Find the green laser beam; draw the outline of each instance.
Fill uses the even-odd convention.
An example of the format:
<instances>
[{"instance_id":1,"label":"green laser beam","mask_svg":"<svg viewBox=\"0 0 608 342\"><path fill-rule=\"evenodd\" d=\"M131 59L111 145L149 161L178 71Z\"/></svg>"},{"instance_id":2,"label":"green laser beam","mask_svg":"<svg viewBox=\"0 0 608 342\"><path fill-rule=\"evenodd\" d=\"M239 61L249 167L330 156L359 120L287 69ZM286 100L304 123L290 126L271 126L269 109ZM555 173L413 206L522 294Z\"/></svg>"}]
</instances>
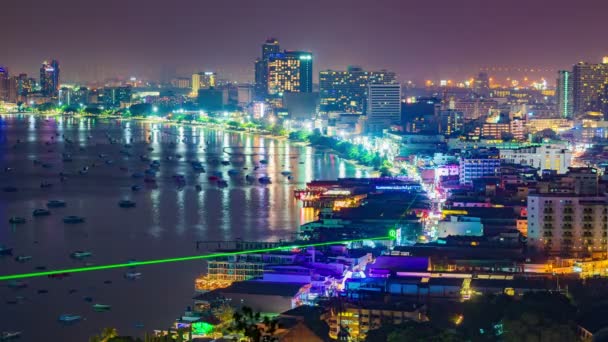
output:
<instances>
[{"instance_id":1,"label":"green laser beam","mask_svg":"<svg viewBox=\"0 0 608 342\"><path fill-rule=\"evenodd\" d=\"M103 265L63 269L47 271L6 275L0 276L0 281L47 276L68 273L76 273L94 271L141 266L158 264L206 259L245 254L252 254L264 252L281 251L296 248L302 248L323 246L365 241L366 240L393 240L394 236L387 236L359 239L347 240L298 245L293 245L242 251L216 253L210 254L172 258L160 259Z\"/></svg>"}]
</instances>

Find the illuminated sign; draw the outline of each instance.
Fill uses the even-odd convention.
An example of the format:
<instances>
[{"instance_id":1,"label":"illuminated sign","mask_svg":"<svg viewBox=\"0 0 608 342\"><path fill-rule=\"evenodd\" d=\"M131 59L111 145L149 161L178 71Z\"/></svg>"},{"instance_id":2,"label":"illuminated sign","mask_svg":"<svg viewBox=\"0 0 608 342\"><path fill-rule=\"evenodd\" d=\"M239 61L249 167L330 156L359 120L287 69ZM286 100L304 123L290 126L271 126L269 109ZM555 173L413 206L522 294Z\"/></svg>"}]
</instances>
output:
<instances>
[{"instance_id":1,"label":"illuminated sign","mask_svg":"<svg viewBox=\"0 0 608 342\"><path fill-rule=\"evenodd\" d=\"M302 55L298 58L301 60L311 60L312 58L312 56L310 55Z\"/></svg>"}]
</instances>

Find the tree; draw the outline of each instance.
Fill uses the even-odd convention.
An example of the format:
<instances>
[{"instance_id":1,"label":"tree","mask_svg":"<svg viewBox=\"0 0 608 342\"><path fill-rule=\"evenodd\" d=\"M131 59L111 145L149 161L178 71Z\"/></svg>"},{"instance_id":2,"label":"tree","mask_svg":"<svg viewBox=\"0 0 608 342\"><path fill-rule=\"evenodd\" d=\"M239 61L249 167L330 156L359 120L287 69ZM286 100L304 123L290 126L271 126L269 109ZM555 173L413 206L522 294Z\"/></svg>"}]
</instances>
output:
<instances>
[{"instance_id":1,"label":"tree","mask_svg":"<svg viewBox=\"0 0 608 342\"><path fill-rule=\"evenodd\" d=\"M96 335L90 338L89 341L92 342L102 342L117 341L114 339L118 336L118 332L116 328L104 328L101 333L100 335Z\"/></svg>"},{"instance_id":2,"label":"tree","mask_svg":"<svg viewBox=\"0 0 608 342\"><path fill-rule=\"evenodd\" d=\"M272 342L277 339L273 336L278 324L276 320L271 320L267 317L261 318L261 314L259 312L255 312L250 308L245 306L239 311L234 312L232 325L230 328L231 331L241 334L253 342ZM262 323L263 327L260 327L260 323Z\"/></svg>"},{"instance_id":3,"label":"tree","mask_svg":"<svg viewBox=\"0 0 608 342\"><path fill-rule=\"evenodd\" d=\"M216 327L219 329L230 327L232 324L235 311L229 304L224 303L219 306L211 310L214 316L214 317L218 319L221 323Z\"/></svg>"}]
</instances>

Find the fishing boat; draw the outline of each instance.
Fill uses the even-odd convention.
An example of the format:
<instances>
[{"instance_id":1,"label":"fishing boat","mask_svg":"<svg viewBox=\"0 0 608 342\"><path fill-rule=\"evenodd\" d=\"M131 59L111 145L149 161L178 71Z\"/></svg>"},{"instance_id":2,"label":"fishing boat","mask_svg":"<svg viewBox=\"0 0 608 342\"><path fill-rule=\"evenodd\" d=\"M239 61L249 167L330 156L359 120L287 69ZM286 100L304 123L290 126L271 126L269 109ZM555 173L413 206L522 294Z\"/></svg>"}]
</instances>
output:
<instances>
[{"instance_id":1,"label":"fishing boat","mask_svg":"<svg viewBox=\"0 0 608 342\"><path fill-rule=\"evenodd\" d=\"M40 187L41 188L49 188L53 186L53 184L48 182L41 182Z\"/></svg>"},{"instance_id":2,"label":"fishing boat","mask_svg":"<svg viewBox=\"0 0 608 342\"><path fill-rule=\"evenodd\" d=\"M240 172L240 171L235 169L231 169L227 171L228 175L235 176L241 173Z\"/></svg>"},{"instance_id":3,"label":"fishing boat","mask_svg":"<svg viewBox=\"0 0 608 342\"><path fill-rule=\"evenodd\" d=\"M83 217L72 215L71 215L63 218L63 222L66 223L70 224L83 223L85 220L85 218Z\"/></svg>"},{"instance_id":4,"label":"fishing boat","mask_svg":"<svg viewBox=\"0 0 608 342\"><path fill-rule=\"evenodd\" d=\"M142 273L138 272L126 272L124 276L126 279L133 280L139 279L142 275Z\"/></svg>"},{"instance_id":5,"label":"fishing boat","mask_svg":"<svg viewBox=\"0 0 608 342\"><path fill-rule=\"evenodd\" d=\"M137 191L141 190L142 187L139 185L133 185L132 187L131 185L131 190L133 191Z\"/></svg>"},{"instance_id":6,"label":"fishing boat","mask_svg":"<svg viewBox=\"0 0 608 342\"><path fill-rule=\"evenodd\" d=\"M94 311L99 312L105 312L111 310L111 305L101 304L95 304L92 306Z\"/></svg>"},{"instance_id":7,"label":"fishing boat","mask_svg":"<svg viewBox=\"0 0 608 342\"><path fill-rule=\"evenodd\" d=\"M9 218L9 223L12 224L22 224L26 223L26 219L23 217L18 217L14 216L14 217Z\"/></svg>"},{"instance_id":8,"label":"fishing boat","mask_svg":"<svg viewBox=\"0 0 608 342\"><path fill-rule=\"evenodd\" d=\"M223 188L228 186L228 184L225 180L221 179L220 178L217 182L218 187Z\"/></svg>"},{"instance_id":9,"label":"fishing boat","mask_svg":"<svg viewBox=\"0 0 608 342\"><path fill-rule=\"evenodd\" d=\"M4 331L6 332L2 332L0 336L0 340L5 341L16 339L20 337L22 333L19 331Z\"/></svg>"},{"instance_id":10,"label":"fishing boat","mask_svg":"<svg viewBox=\"0 0 608 342\"><path fill-rule=\"evenodd\" d=\"M47 202L47 207L50 208L55 208L66 207L66 203L64 201L58 200L51 200Z\"/></svg>"},{"instance_id":11,"label":"fishing boat","mask_svg":"<svg viewBox=\"0 0 608 342\"><path fill-rule=\"evenodd\" d=\"M27 287L27 283L24 282L19 280L13 280L8 283L8 287L14 289L22 289Z\"/></svg>"},{"instance_id":12,"label":"fishing boat","mask_svg":"<svg viewBox=\"0 0 608 342\"><path fill-rule=\"evenodd\" d=\"M132 201L128 200L122 200L118 202L119 207L124 208L134 208L136 205L136 203Z\"/></svg>"},{"instance_id":13,"label":"fishing boat","mask_svg":"<svg viewBox=\"0 0 608 342\"><path fill-rule=\"evenodd\" d=\"M282 171L281 173L283 176L287 176L291 175L292 172L291 171L285 170L286 171Z\"/></svg>"},{"instance_id":14,"label":"fishing boat","mask_svg":"<svg viewBox=\"0 0 608 342\"><path fill-rule=\"evenodd\" d=\"M71 323L80 321L82 318L82 317L78 315L67 314L63 314L59 316L59 321L65 323Z\"/></svg>"},{"instance_id":15,"label":"fishing boat","mask_svg":"<svg viewBox=\"0 0 608 342\"><path fill-rule=\"evenodd\" d=\"M71 252L70 257L77 259L82 259L93 256L92 255L92 253L88 251L76 251L72 253Z\"/></svg>"},{"instance_id":16,"label":"fishing boat","mask_svg":"<svg viewBox=\"0 0 608 342\"><path fill-rule=\"evenodd\" d=\"M13 249L0 245L0 255L12 255L13 253Z\"/></svg>"},{"instance_id":17,"label":"fishing boat","mask_svg":"<svg viewBox=\"0 0 608 342\"><path fill-rule=\"evenodd\" d=\"M32 256L28 255L21 255L16 257L15 256L15 261L20 262L26 262L31 260L32 258Z\"/></svg>"},{"instance_id":18,"label":"fishing boat","mask_svg":"<svg viewBox=\"0 0 608 342\"><path fill-rule=\"evenodd\" d=\"M70 273L64 272L66 273L59 273L48 275L48 278L52 279L56 279L60 280L66 278L70 276Z\"/></svg>"},{"instance_id":19,"label":"fishing boat","mask_svg":"<svg viewBox=\"0 0 608 342\"><path fill-rule=\"evenodd\" d=\"M144 174L142 173L137 172L135 173L134 173L130 176L133 178L143 178L144 176Z\"/></svg>"},{"instance_id":20,"label":"fishing boat","mask_svg":"<svg viewBox=\"0 0 608 342\"><path fill-rule=\"evenodd\" d=\"M35 209L32 213L33 216L36 217L44 216L48 216L52 213L47 209L39 208L40 209Z\"/></svg>"},{"instance_id":21,"label":"fishing boat","mask_svg":"<svg viewBox=\"0 0 608 342\"><path fill-rule=\"evenodd\" d=\"M258 177L258 181L262 184L270 184L271 182L271 178L267 176L263 176L259 178Z\"/></svg>"}]
</instances>

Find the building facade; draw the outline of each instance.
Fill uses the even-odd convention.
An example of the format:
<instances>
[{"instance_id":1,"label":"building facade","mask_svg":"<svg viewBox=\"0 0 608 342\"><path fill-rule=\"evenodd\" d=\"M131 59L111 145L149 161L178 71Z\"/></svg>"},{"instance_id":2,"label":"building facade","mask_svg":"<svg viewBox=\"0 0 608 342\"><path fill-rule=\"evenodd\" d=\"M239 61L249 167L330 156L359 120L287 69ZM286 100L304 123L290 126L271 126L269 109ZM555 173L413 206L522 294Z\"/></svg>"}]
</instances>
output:
<instances>
[{"instance_id":1,"label":"building facade","mask_svg":"<svg viewBox=\"0 0 608 342\"><path fill-rule=\"evenodd\" d=\"M361 67L350 66L346 71L328 70L321 71L319 75L320 113L336 112L362 114L366 113L366 105L368 86L370 84L391 84L395 83L395 73L386 70L376 71L364 71Z\"/></svg>"},{"instance_id":2,"label":"building facade","mask_svg":"<svg viewBox=\"0 0 608 342\"><path fill-rule=\"evenodd\" d=\"M44 61L40 70L40 82L41 94L46 97L57 97L59 92L59 78L60 72L59 63L57 60L53 60L50 62Z\"/></svg>"},{"instance_id":3,"label":"building facade","mask_svg":"<svg viewBox=\"0 0 608 342\"><path fill-rule=\"evenodd\" d=\"M572 151L565 146L547 144L547 145L523 147L515 149L500 149L500 158L508 163L531 166L540 170L554 170L561 174L568 172L568 168L571 166L572 156Z\"/></svg>"},{"instance_id":4,"label":"building facade","mask_svg":"<svg viewBox=\"0 0 608 342\"><path fill-rule=\"evenodd\" d=\"M461 157L459 164L459 174L460 184L465 185L471 185L475 179L486 177L496 176L499 174L500 166L500 159L498 155L486 155L488 156L483 156Z\"/></svg>"},{"instance_id":5,"label":"building facade","mask_svg":"<svg viewBox=\"0 0 608 342\"><path fill-rule=\"evenodd\" d=\"M367 112L367 130L371 133L380 133L383 129L387 129L394 124L400 124L401 118L401 84L369 84L368 87Z\"/></svg>"},{"instance_id":6,"label":"building facade","mask_svg":"<svg viewBox=\"0 0 608 342\"><path fill-rule=\"evenodd\" d=\"M572 72L564 70L560 70L558 73L557 85L556 90L556 95L557 113L560 118L571 118L573 115L573 93Z\"/></svg>"},{"instance_id":7,"label":"building facade","mask_svg":"<svg viewBox=\"0 0 608 342\"><path fill-rule=\"evenodd\" d=\"M583 62L574 65L572 74L573 90L573 113L579 115L589 111L601 111L602 107L601 105L602 95L608 82L608 64L592 64Z\"/></svg>"},{"instance_id":8,"label":"building facade","mask_svg":"<svg viewBox=\"0 0 608 342\"><path fill-rule=\"evenodd\" d=\"M301 92L308 93L312 92L312 75L313 67L312 54L308 52L296 51L286 51L272 54L268 57L267 65L268 85L267 91L268 95L280 96L284 93L289 92Z\"/></svg>"}]
</instances>

